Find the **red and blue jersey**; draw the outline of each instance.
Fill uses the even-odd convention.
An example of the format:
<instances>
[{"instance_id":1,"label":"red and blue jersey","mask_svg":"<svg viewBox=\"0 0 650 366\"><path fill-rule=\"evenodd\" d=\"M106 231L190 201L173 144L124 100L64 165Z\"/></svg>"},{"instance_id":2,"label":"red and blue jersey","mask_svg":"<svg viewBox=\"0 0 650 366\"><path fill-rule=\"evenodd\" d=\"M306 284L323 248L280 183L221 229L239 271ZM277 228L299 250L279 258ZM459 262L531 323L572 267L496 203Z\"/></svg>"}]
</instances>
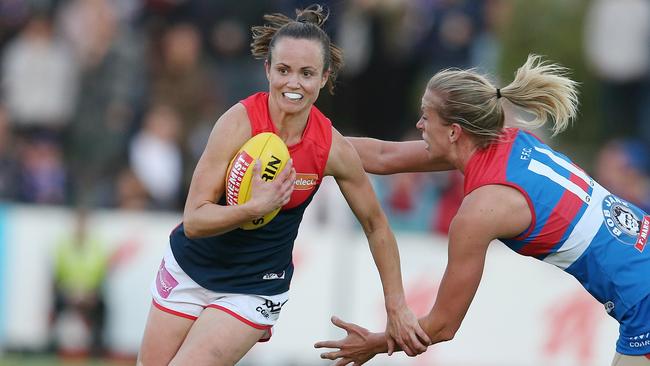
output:
<instances>
[{"instance_id":1,"label":"red and blue jersey","mask_svg":"<svg viewBox=\"0 0 650 366\"><path fill-rule=\"evenodd\" d=\"M260 228L253 230L236 229L220 235L196 239L187 238L182 224L173 231L170 237L172 251L176 260L184 271L196 282L204 288L217 292L265 295L275 295L288 291L293 272L292 250L305 209L312 199L322 180L332 141L332 123L317 108L312 106L301 141L294 145L288 147L296 174L293 193L290 200L272 221ZM269 115L268 102L268 93L257 93L241 101L246 109L251 126L252 137L264 131L278 133ZM225 205L225 198L221 197L220 204Z\"/></svg>"},{"instance_id":2,"label":"red and blue jersey","mask_svg":"<svg viewBox=\"0 0 650 366\"><path fill-rule=\"evenodd\" d=\"M500 239L511 249L523 255L531 256L557 266L572 275L598 300L604 305L608 313L624 325L631 309L650 295L650 248L646 248L650 226L650 216L635 206L611 194L564 155L553 150L529 132L513 128L506 128L498 141L475 153L468 162L465 173L465 195L484 185L495 184L510 186L521 192L528 202L532 216L532 222L528 229L515 238ZM650 326L650 319L644 318L646 329Z\"/></svg>"}]
</instances>

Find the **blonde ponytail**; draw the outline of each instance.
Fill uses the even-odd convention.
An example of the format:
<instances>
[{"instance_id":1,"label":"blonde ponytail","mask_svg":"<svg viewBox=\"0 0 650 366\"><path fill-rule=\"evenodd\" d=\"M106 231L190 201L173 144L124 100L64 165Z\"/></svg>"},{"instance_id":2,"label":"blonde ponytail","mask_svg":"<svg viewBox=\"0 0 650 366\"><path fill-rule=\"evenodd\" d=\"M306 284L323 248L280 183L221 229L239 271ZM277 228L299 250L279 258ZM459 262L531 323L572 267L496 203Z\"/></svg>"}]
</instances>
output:
<instances>
[{"instance_id":1,"label":"blonde ponytail","mask_svg":"<svg viewBox=\"0 0 650 366\"><path fill-rule=\"evenodd\" d=\"M506 99L534 116L533 120L526 120L518 117L514 118L514 124L520 127L532 129L542 126L550 119L553 123L552 131L554 135L566 129L570 122L577 115L578 101L577 83L566 76L568 70L562 66L545 63L539 55L529 55L526 63L517 70L514 81L499 90L489 80L474 69L465 70L447 69L436 73L428 82L427 89L437 94L440 102L433 106L446 123L457 123L475 138L479 146L485 146L496 139L500 134L505 124L505 114L501 99Z\"/></svg>"},{"instance_id":2,"label":"blonde ponytail","mask_svg":"<svg viewBox=\"0 0 650 366\"><path fill-rule=\"evenodd\" d=\"M512 103L531 113L535 118L531 120L525 120L521 118L516 118L516 123L522 127L531 128L541 127L550 119L553 123L552 131L554 135L564 131L575 117L578 109L578 98L577 83L567 77L568 69L556 64L545 63L539 55L530 55L525 64L517 70L514 81L500 90L501 94Z\"/></svg>"}]
</instances>

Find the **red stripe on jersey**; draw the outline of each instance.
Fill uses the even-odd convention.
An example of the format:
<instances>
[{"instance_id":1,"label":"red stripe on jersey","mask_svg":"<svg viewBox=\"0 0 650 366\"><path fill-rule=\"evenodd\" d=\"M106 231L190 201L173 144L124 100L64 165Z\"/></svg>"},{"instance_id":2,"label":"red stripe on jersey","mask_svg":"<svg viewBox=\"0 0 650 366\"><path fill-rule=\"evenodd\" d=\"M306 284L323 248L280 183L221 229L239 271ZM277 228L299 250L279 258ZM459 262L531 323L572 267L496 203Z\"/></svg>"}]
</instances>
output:
<instances>
[{"instance_id":1,"label":"red stripe on jersey","mask_svg":"<svg viewBox=\"0 0 650 366\"><path fill-rule=\"evenodd\" d=\"M498 143L492 144L485 148L477 150L470 158L465 168L464 195L466 196L474 190L486 184L507 184L506 171L513 143L519 130L510 128L506 128L500 138L504 143Z\"/></svg>"},{"instance_id":2,"label":"red stripe on jersey","mask_svg":"<svg viewBox=\"0 0 650 366\"><path fill-rule=\"evenodd\" d=\"M581 178L574 174L570 174L569 180L577 185L586 192L589 192L590 187L588 183L589 182L586 182ZM576 166L579 170L580 168Z\"/></svg>"},{"instance_id":3,"label":"red stripe on jersey","mask_svg":"<svg viewBox=\"0 0 650 366\"><path fill-rule=\"evenodd\" d=\"M584 202L572 192L565 190L561 198L555 207L541 230L537 235L534 240L523 247L519 252L520 254L530 256L544 255L549 253L558 243L562 238L570 226L570 224L582 207ZM582 181L579 177L575 177L577 180ZM578 184L574 180L572 175L571 180Z\"/></svg>"},{"instance_id":4,"label":"red stripe on jersey","mask_svg":"<svg viewBox=\"0 0 650 366\"><path fill-rule=\"evenodd\" d=\"M283 206L283 210L297 207L311 196L322 180L329 155L332 139L332 122L314 106L312 106L301 140L297 143L288 147L289 151L297 177L310 177L310 179L297 181L298 189L294 189L289 202ZM253 136L263 132L279 133L271 119L268 105L269 93L262 92L254 94L241 101L246 109L251 126L251 132Z\"/></svg>"}]
</instances>

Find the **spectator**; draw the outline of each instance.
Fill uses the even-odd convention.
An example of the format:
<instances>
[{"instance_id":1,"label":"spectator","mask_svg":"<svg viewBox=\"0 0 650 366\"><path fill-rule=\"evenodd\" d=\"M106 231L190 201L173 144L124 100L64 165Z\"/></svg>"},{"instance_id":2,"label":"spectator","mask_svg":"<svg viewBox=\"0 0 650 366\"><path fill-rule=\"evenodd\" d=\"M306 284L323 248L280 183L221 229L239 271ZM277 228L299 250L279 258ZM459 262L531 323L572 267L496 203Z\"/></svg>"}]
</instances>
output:
<instances>
[{"instance_id":1,"label":"spectator","mask_svg":"<svg viewBox=\"0 0 650 366\"><path fill-rule=\"evenodd\" d=\"M90 232L88 222L88 209L80 206L75 213L75 228L73 232L59 239L56 245L54 268L54 280L55 300L53 312L53 325L55 332L54 346L61 356L98 356L102 354L104 346L102 337L105 313L103 286L108 266L109 258L103 241Z\"/></svg>"},{"instance_id":2,"label":"spectator","mask_svg":"<svg viewBox=\"0 0 650 366\"><path fill-rule=\"evenodd\" d=\"M214 115L213 111L214 93L211 85L212 77L211 71L203 61L200 35L196 27L189 23L180 23L170 27L163 36L161 53L159 57L159 62L154 63L151 84L151 100L168 105L178 112L182 124L180 142L184 158L184 166L194 166L199 157L192 154L192 143L197 141L192 139L198 131L205 136L206 131L201 128L208 119L212 124ZM191 171L186 171L183 175L184 186L188 186L191 178ZM201 150L206 140L198 142Z\"/></svg>"},{"instance_id":3,"label":"spectator","mask_svg":"<svg viewBox=\"0 0 650 366\"><path fill-rule=\"evenodd\" d=\"M587 63L590 65L601 85L600 97L606 134L618 137L628 137L637 136L650 121L650 3L646 0L593 0L590 4L586 15L584 41ZM647 131L646 144L650 144L650 131Z\"/></svg>"},{"instance_id":4,"label":"spectator","mask_svg":"<svg viewBox=\"0 0 650 366\"><path fill-rule=\"evenodd\" d=\"M0 201L9 200L14 200L17 195L16 191L18 187L17 180L17 173L18 169L15 153L13 137L9 124L9 117L5 108L0 103Z\"/></svg>"},{"instance_id":5,"label":"spectator","mask_svg":"<svg viewBox=\"0 0 650 366\"><path fill-rule=\"evenodd\" d=\"M20 171L19 175L18 196L19 200L27 203L50 204L64 204L66 200L67 172L62 155L62 150L59 144L52 138L47 135L35 135L19 149L19 167Z\"/></svg>"},{"instance_id":6,"label":"spectator","mask_svg":"<svg viewBox=\"0 0 650 366\"><path fill-rule=\"evenodd\" d=\"M144 185L130 167L122 167L119 171L114 183L115 186L113 196L111 202L111 206L124 210L139 211L151 208L151 198Z\"/></svg>"},{"instance_id":7,"label":"spectator","mask_svg":"<svg viewBox=\"0 0 650 366\"><path fill-rule=\"evenodd\" d=\"M97 204L106 204L110 183L115 180L115 174L126 155L129 138L138 105L142 71L140 67L142 63L138 35L132 32L128 26L121 27L117 22L115 11L107 0L76 0L66 4L62 11L62 24L73 44L82 69L81 90L78 106L68 136L67 152L74 180L74 189L77 195L87 197Z\"/></svg>"},{"instance_id":8,"label":"spectator","mask_svg":"<svg viewBox=\"0 0 650 366\"><path fill-rule=\"evenodd\" d=\"M601 184L613 193L630 202L638 206L647 212L650 211L650 177L647 172L650 167L650 150L647 145L638 140L612 140L605 145L600 151L597 156L595 167L595 176Z\"/></svg>"},{"instance_id":9,"label":"spectator","mask_svg":"<svg viewBox=\"0 0 650 366\"><path fill-rule=\"evenodd\" d=\"M160 104L152 107L145 117L144 126L134 137L130 143L130 155L129 160L135 176L140 180L151 196L154 208L165 209L181 209L179 202L182 174L182 156L180 147L178 143L179 139L181 124L178 114L170 107L166 105Z\"/></svg>"},{"instance_id":10,"label":"spectator","mask_svg":"<svg viewBox=\"0 0 650 366\"><path fill-rule=\"evenodd\" d=\"M51 134L57 144L64 128L69 124L76 103L78 84L78 78L75 60L66 44L54 31L51 18L44 14L37 14L30 19L17 37L8 45L3 57L2 77L5 102L11 118L12 127L20 136L29 140L33 134Z\"/></svg>"}]
</instances>

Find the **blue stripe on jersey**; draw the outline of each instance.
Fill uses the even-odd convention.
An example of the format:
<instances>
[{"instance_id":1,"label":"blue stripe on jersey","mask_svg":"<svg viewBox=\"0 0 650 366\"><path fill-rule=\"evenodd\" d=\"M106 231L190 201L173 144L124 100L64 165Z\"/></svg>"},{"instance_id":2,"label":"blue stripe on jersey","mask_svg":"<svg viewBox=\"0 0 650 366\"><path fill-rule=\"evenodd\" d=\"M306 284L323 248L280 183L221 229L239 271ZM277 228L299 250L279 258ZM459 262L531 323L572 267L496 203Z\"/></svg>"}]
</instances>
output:
<instances>
[{"instance_id":1,"label":"blue stripe on jersey","mask_svg":"<svg viewBox=\"0 0 650 366\"><path fill-rule=\"evenodd\" d=\"M532 171L529 167L532 160L550 169L560 177L570 180L572 172L563 167L546 154L540 152L535 148L548 150L556 157L572 165L571 161L564 155L556 152L533 136L521 130L515 139L507 165L506 172L507 181L516 184L528 194L534 205L536 224L525 240L503 240L509 247L518 252L531 242L536 239L547 224L554 210L567 190L561 185L554 182L548 177ZM577 214L571 220L571 225L563 234L561 240L556 243L546 255L556 251L566 239L575 225L586 209L588 204L584 203ZM589 187L589 195L593 189Z\"/></svg>"},{"instance_id":2,"label":"blue stripe on jersey","mask_svg":"<svg viewBox=\"0 0 650 366\"><path fill-rule=\"evenodd\" d=\"M533 150L534 146L547 147L532 136L521 131L517 136L508 161L506 173L506 179L510 182L514 183L521 187L529 196L535 207L536 225L526 239L521 241L508 241L512 243L511 248L518 252L534 238L535 238L546 224L555 205L560 199L564 192L563 188L556 184L546 184L549 179L531 172L528 168L533 153L536 159L538 159L537 155L544 155ZM529 152L529 155L522 155L523 151ZM539 189L540 184L544 186L543 190Z\"/></svg>"},{"instance_id":3,"label":"blue stripe on jersey","mask_svg":"<svg viewBox=\"0 0 650 366\"><path fill-rule=\"evenodd\" d=\"M304 212L318 188L317 186L310 196L299 206L281 211L273 220L263 227L253 230L236 229L220 235L204 238L190 239L185 235L183 225L176 228L170 236L171 249L177 262L187 275L204 288L217 292L265 295L275 295L288 291L293 272L292 253L293 247Z\"/></svg>"},{"instance_id":4,"label":"blue stripe on jersey","mask_svg":"<svg viewBox=\"0 0 650 366\"><path fill-rule=\"evenodd\" d=\"M529 161L524 161L523 167L519 167L514 171L518 175L511 177L518 182L530 196L531 200L535 205L537 225L524 242L530 242L533 238L537 237L542 229L547 224L548 220L556 205L564 194L565 190L562 186L555 184L547 184L552 183L549 178L532 172L528 168ZM556 164L550 158L545 155L533 150L531 154L531 159L534 159L548 166ZM565 169L560 168L554 171L567 178L571 175ZM534 145L530 144L532 139L529 135L527 139L521 139L530 146L545 146L538 143ZM544 185L544 189L537 189L540 185Z\"/></svg>"}]
</instances>

